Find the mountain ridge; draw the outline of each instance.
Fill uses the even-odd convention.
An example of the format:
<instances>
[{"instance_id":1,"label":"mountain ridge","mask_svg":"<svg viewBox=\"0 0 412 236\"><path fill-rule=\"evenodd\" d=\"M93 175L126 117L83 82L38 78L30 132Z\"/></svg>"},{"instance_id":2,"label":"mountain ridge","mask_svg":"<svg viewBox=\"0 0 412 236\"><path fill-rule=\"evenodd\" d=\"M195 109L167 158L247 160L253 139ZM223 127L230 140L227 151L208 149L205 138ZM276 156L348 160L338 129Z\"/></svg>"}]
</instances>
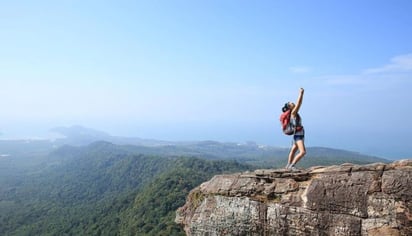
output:
<instances>
[{"instance_id":1,"label":"mountain ridge","mask_svg":"<svg viewBox=\"0 0 412 236\"><path fill-rule=\"evenodd\" d=\"M282 152L282 156L285 150L289 150L290 147L277 147L269 145L261 145L251 141L241 143L237 142L221 142L212 140L190 141L169 141L150 139L127 137L113 136L105 132L83 127L78 125L68 127L57 127L52 129L53 132L57 132L65 136L65 139L60 139L60 142L71 145L87 145L94 142L101 141L105 141L120 145L129 145L161 148L170 149L172 146L187 150L183 155L187 155L194 151L194 153L199 152L213 156L221 157L223 156L233 158L236 154L240 154L244 155L248 150L261 151ZM315 150L317 154L321 149L329 150L344 151L350 154L355 154L384 159L384 158L353 151L335 148L313 146L307 148ZM216 150L223 149L221 148L242 150L235 152L225 152L222 156L222 153L216 153ZM213 153L209 150L214 148Z\"/></svg>"}]
</instances>

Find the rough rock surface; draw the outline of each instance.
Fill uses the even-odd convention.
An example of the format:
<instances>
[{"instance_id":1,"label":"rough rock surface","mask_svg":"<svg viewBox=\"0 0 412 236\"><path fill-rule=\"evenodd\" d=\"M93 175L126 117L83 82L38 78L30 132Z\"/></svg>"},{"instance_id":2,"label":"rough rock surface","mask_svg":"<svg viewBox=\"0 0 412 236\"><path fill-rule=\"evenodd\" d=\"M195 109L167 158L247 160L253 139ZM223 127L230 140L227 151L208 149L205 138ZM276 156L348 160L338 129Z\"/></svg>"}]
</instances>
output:
<instances>
[{"instance_id":1,"label":"rough rock surface","mask_svg":"<svg viewBox=\"0 0 412 236\"><path fill-rule=\"evenodd\" d=\"M412 159L393 162L389 164L379 163L364 165L343 164L339 166L319 167L314 167L298 172L291 172L284 170L258 170L251 172L228 175L218 175L191 191L184 206L177 210L176 222L183 225L187 235L335 235L412 235Z\"/></svg>"}]
</instances>

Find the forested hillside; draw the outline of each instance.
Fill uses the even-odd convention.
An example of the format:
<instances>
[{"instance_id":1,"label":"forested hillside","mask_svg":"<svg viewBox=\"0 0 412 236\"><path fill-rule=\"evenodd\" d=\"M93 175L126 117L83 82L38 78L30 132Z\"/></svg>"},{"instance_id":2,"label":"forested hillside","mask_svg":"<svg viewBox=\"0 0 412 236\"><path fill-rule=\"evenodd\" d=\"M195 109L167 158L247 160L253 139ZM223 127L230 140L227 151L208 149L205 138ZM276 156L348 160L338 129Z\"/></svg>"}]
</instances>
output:
<instances>
[{"instance_id":1,"label":"forested hillside","mask_svg":"<svg viewBox=\"0 0 412 236\"><path fill-rule=\"evenodd\" d=\"M243 171L251 167L232 161L213 161L187 157L153 156L136 153L127 148L104 142L98 142L85 147L63 147L53 152L44 159L43 165L37 166L36 170L20 178L14 182L2 183L0 194L0 235L121 235L183 235L182 231L174 222L174 211L184 203L186 194L196 186L218 173Z\"/></svg>"},{"instance_id":2,"label":"forested hillside","mask_svg":"<svg viewBox=\"0 0 412 236\"><path fill-rule=\"evenodd\" d=\"M219 161L210 161L200 160L196 158L178 158L174 164L172 169L161 175L148 185L137 196L132 207L127 209L123 216L126 221L123 223L121 231L123 235L178 235L183 232L174 222L176 209L184 204L186 197L190 190L209 179L214 175L221 173L226 173L244 171L250 167L235 162Z\"/></svg>"}]
</instances>

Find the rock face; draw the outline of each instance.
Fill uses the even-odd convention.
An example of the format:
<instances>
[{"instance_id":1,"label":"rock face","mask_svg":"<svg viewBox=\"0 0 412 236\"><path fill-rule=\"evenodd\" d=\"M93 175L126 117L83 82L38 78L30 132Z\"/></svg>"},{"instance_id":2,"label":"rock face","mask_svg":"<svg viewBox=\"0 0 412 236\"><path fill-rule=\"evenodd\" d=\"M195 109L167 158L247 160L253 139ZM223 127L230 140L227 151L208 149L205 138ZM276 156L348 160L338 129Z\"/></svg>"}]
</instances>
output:
<instances>
[{"instance_id":1,"label":"rock face","mask_svg":"<svg viewBox=\"0 0 412 236\"><path fill-rule=\"evenodd\" d=\"M187 235L288 235L412 235L412 159L399 161L389 164L380 163L364 165L343 164L339 166L315 167L297 172L291 172L284 170L257 170L252 173L243 173L228 175L218 175L191 191L184 206L177 210L176 222L183 225Z\"/></svg>"}]
</instances>

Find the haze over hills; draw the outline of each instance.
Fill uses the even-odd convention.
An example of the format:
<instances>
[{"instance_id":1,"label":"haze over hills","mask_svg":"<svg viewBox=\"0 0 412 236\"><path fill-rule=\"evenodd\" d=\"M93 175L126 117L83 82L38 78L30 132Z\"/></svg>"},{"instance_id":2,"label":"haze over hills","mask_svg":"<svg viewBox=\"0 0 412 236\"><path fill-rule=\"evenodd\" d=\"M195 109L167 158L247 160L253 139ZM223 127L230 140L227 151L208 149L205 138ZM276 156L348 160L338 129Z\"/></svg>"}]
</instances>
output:
<instances>
[{"instance_id":1,"label":"haze over hills","mask_svg":"<svg viewBox=\"0 0 412 236\"><path fill-rule=\"evenodd\" d=\"M232 142L202 141L198 141L176 142L137 138L113 136L105 132L83 127L78 125L69 127L57 127L50 130L56 133L59 138L52 141L44 140L0 140L0 146L1 154L8 155L22 154L22 152L40 153L46 153L64 145L84 146L96 142L103 141L124 146L134 151L144 154L156 155L193 156L210 159L236 160L261 167L280 167L284 165L290 148L260 145L253 142L237 143ZM386 159L356 152L349 151L324 147L307 147L307 157L302 160L301 165L305 167L316 165L323 165L348 162L360 164L375 162L386 162ZM20 148L23 144L25 148Z\"/></svg>"},{"instance_id":2,"label":"haze over hills","mask_svg":"<svg viewBox=\"0 0 412 236\"><path fill-rule=\"evenodd\" d=\"M86 145L96 141L105 141L117 144L128 144L135 145L154 146L171 144L175 144L177 142L171 142L156 140L144 139L140 138L128 137L113 136L105 132L89 128L84 127L77 125L69 127L56 127L51 129L50 131L62 135L64 138L57 140L66 144L75 145Z\"/></svg>"},{"instance_id":3,"label":"haze over hills","mask_svg":"<svg viewBox=\"0 0 412 236\"><path fill-rule=\"evenodd\" d=\"M9 157L13 157L18 159L28 157L35 161L36 157L40 157L62 146L68 145L81 146L85 146L95 142L103 141L123 146L128 149L144 154L153 155L182 156L195 156L203 158L212 159L237 160L246 163L261 167L282 167L286 161L289 148L264 145L260 145L253 142L238 143L230 142L204 141L176 142L137 138L127 137L113 136L105 132L83 127L78 125L69 127L58 127L51 129L52 132L57 133L59 138L52 140L35 139L13 140L0 140L0 158ZM324 147L307 147L307 156L299 163L304 167L316 165L338 164L348 162L360 164L375 162L387 162L387 159L356 152L349 151ZM30 165L30 162L25 162L25 165Z\"/></svg>"},{"instance_id":4,"label":"haze over hills","mask_svg":"<svg viewBox=\"0 0 412 236\"><path fill-rule=\"evenodd\" d=\"M97 141L105 141L121 145L131 145L155 147L157 148L162 147L164 151L170 154L174 152L175 155L205 155L210 157L246 159L258 155L269 158L284 157L290 148L277 147L266 145L260 145L254 142L246 142L242 143L228 142L223 143L221 142L207 140L205 141L190 141L182 142L164 141L149 139L136 138L113 136L104 132L91 129L79 126L73 126L71 127L61 127L52 129L52 131L57 132L66 137L63 142L70 145L77 144L85 145ZM332 152L334 156L338 156L342 158L352 156L352 157L367 158L367 161L382 161L383 159L377 158L367 155L355 152L324 147L308 147L308 155L316 157L325 156Z\"/></svg>"}]
</instances>

